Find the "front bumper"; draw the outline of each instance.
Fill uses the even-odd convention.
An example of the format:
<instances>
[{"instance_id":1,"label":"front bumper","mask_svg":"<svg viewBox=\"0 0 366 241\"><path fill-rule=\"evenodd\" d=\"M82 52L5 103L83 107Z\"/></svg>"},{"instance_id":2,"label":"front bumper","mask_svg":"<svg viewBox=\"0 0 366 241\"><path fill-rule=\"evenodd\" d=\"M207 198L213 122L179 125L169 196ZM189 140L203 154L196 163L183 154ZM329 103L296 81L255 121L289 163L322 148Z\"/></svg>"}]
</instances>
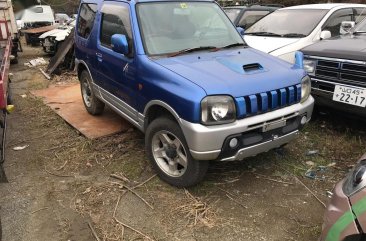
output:
<instances>
[{"instance_id":1,"label":"front bumper","mask_svg":"<svg viewBox=\"0 0 366 241\"><path fill-rule=\"evenodd\" d=\"M366 108L360 107L339 102L337 102L333 101L333 96L336 83L337 84L339 84L334 82L323 80L313 77L311 77L312 83L312 94L316 101L316 104L320 106L330 107L330 108L344 112L345 112L359 116L366 117ZM355 86L344 84L340 84L345 86L360 88L358 87L360 86Z\"/></svg>"},{"instance_id":2,"label":"front bumper","mask_svg":"<svg viewBox=\"0 0 366 241\"><path fill-rule=\"evenodd\" d=\"M206 126L199 124L191 123L184 120L180 120L180 125L184 134L192 156L195 160L217 160L228 161L241 160L247 157L256 155L284 145L288 143L298 135L301 125L298 121L305 115L308 123L312 115L314 104L314 99L310 96L308 100L303 103L299 103L270 112L242 119L230 124L215 126ZM263 127L279 120L285 120L292 125L291 129L287 126L268 132L261 132ZM233 150L228 150L228 140L234 136L238 136L239 144L237 148ZM245 140L253 140L248 142Z\"/></svg>"}]
</instances>

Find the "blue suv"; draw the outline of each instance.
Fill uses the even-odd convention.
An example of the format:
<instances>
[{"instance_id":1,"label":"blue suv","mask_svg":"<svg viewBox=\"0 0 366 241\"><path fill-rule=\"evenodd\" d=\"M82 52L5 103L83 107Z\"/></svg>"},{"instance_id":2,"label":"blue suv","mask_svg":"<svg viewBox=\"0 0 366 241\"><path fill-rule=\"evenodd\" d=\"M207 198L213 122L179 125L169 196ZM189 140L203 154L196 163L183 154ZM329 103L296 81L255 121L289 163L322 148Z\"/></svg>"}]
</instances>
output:
<instances>
[{"instance_id":1,"label":"blue suv","mask_svg":"<svg viewBox=\"0 0 366 241\"><path fill-rule=\"evenodd\" d=\"M81 86L82 97L87 111L93 115L101 115L106 104L145 133L146 152L160 178L177 187L185 187L195 185L203 179L210 160L225 161L239 160L283 146L291 141L298 135L299 131L311 118L314 102L310 94L310 80L302 67L302 53L297 54L297 63L293 65L248 47L237 30L216 2L209 0L189 1L125 0L82 0L80 6L75 34L77 71Z\"/></svg>"}]
</instances>

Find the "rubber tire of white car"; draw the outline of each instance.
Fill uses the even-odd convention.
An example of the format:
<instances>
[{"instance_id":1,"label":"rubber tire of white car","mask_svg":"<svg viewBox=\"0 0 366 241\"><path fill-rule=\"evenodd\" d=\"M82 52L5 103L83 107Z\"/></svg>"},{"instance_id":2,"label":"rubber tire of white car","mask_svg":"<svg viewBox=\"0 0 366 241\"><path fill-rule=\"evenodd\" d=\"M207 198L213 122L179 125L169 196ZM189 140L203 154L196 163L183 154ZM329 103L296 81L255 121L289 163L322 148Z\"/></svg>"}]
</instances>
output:
<instances>
[{"instance_id":1,"label":"rubber tire of white car","mask_svg":"<svg viewBox=\"0 0 366 241\"><path fill-rule=\"evenodd\" d=\"M171 185L181 188L186 187L190 187L195 185L202 181L208 169L209 165L209 161L200 161L193 159L189 151L189 149L182 131L177 122L168 116L163 116L154 120L148 127L146 131L145 140L145 149L148 157L151 162L153 167L161 179ZM180 141L184 148L187 159L187 165L186 170L182 176L178 177L173 177L168 175L160 168L155 159L153 153L153 138L155 134L160 132L165 131L169 132L175 136Z\"/></svg>"},{"instance_id":2,"label":"rubber tire of white car","mask_svg":"<svg viewBox=\"0 0 366 241\"><path fill-rule=\"evenodd\" d=\"M84 70L81 74L80 77L80 82L82 99L85 107L89 114L94 115L100 115L103 113L105 105L102 101L97 98L92 87L91 88L92 84L90 76L88 72ZM90 105L88 106L85 102L84 98L83 97L83 93L84 83L87 83L88 87L89 85L90 95Z\"/></svg>"}]
</instances>

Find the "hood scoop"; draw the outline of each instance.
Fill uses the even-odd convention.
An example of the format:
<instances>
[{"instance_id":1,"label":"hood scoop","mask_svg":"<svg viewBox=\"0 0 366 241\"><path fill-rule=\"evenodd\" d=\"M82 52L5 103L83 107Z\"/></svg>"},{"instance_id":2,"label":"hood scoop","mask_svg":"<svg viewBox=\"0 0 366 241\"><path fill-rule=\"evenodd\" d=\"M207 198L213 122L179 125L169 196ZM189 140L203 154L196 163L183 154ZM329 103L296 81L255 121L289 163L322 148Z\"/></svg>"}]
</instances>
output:
<instances>
[{"instance_id":1,"label":"hood scoop","mask_svg":"<svg viewBox=\"0 0 366 241\"><path fill-rule=\"evenodd\" d=\"M243 65L243 68L245 72L249 72L254 71L263 70L263 67L258 63L255 63L251 64Z\"/></svg>"},{"instance_id":2,"label":"hood scoop","mask_svg":"<svg viewBox=\"0 0 366 241\"><path fill-rule=\"evenodd\" d=\"M226 57L220 57L216 58L217 61L231 70L241 74L253 74L266 71L262 65L258 63L253 63L250 59L240 56L228 56Z\"/></svg>"}]
</instances>

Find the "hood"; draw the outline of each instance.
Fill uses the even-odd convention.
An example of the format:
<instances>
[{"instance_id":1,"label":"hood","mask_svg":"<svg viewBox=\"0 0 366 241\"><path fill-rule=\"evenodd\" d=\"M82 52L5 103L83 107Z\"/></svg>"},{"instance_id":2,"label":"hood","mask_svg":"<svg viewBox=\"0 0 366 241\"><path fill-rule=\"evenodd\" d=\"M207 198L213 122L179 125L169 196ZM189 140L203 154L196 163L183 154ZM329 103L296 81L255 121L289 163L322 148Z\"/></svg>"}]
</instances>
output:
<instances>
[{"instance_id":1,"label":"hood","mask_svg":"<svg viewBox=\"0 0 366 241\"><path fill-rule=\"evenodd\" d=\"M245 96L269 91L298 84L301 82L301 78L305 75L304 70L295 67L277 58L250 48L234 50L229 50L214 52L209 52L193 53L169 58L151 59L160 65L180 75L204 89L208 95L226 94L235 97Z\"/></svg>"},{"instance_id":2,"label":"hood","mask_svg":"<svg viewBox=\"0 0 366 241\"><path fill-rule=\"evenodd\" d=\"M266 53L270 53L278 49L294 43L300 40L299 38L285 38L277 37L259 36L255 36L245 35L244 38L245 42L250 46L261 51Z\"/></svg>"},{"instance_id":3,"label":"hood","mask_svg":"<svg viewBox=\"0 0 366 241\"><path fill-rule=\"evenodd\" d=\"M332 38L327 40L323 40L315 44L309 46L303 49L302 48L302 52L307 55L311 55L325 57L344 59L349 59L353 60L366 61L366 34L350 35L349 33L348 35L338 36L340 37Z\"/></svg>"},{"instance_id":4,"label":"hood","mask_svg":"<svg viewBox=\"0 0 366 241\"><path fill-rule=\"evenodd\" d=\"M44 39L48 37L55 37L58 41L62 40L67 36L68 36L70 32L70 28L69 27L66 29L59 29L61 28L54 29L43 34L38 38L40 39Z\"/></svg>"}]
</instances>

